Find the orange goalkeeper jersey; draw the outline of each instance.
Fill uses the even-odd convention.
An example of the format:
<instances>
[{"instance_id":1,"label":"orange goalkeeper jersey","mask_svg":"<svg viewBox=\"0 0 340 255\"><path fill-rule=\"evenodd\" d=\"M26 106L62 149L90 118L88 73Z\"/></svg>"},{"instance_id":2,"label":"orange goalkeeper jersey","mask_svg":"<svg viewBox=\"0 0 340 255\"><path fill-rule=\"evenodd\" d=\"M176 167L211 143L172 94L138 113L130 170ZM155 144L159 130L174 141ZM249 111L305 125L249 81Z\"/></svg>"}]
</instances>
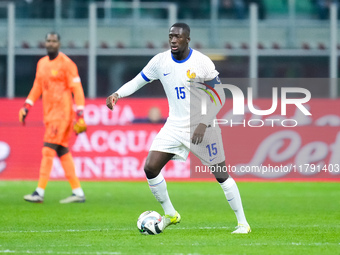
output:
<instances>
[{"instance_id":1,"label":"orange goalkeeper jersey","mask_svg":"<svg viewBox=\"0 0 340 255\"><path fill-rule=\"evenodd\" d=\"M27 98L27 101L32 101L33 104L42 95L44 122L47 123L51 121L71 121L74 117L72 93L73 93L75 102L78 108L84 107L85 101L84 92L81 83L76 64L68 57L64 53L60 52L55 59L51 60L46 56L40 59L37 65L36 75L34 84Z\"/></svg>"}]
</instances>

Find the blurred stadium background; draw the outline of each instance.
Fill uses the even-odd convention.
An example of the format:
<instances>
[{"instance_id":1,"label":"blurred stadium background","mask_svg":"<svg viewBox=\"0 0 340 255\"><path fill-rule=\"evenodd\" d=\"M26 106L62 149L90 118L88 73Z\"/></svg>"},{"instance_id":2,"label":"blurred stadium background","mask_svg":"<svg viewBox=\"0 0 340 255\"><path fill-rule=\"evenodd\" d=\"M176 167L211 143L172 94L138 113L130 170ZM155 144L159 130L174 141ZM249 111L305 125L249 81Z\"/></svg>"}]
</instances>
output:
<instances>
[{"instance_id":1,"label":"blurred stadium background","mask_svg":"<svg viewBox=\"0 0 340 255\"><path fill-rule=\"evenodd\" d=\"M338 22L338 0L175 0L171 1L141 0L103 1L73 0L0 0L0 253L25 254L243 254L339 254L339 202L340 160L340 109L338 73L338 62L340 46ZM207 175L195 172L191 167L199 164L191 154L187 162L170 162L162 172L168 182L168 188L172 201L182 216L182 224L167 228L166 233L150 238L139 234L136 227L136 219L144 210L155 210L162 213L162 208L154 199L145 180L143 165L152 141L168 114L168 104L159 82L150 83L129 98L121 99L112 113L105 105L105 98L138 73L153 55L168 49L168 29L174 22L187 22L192 30L190 46L212 57L223 82L239 85L246 96L248 87L252 87L255 95L254 104L256 109L267 109L271 106L272 87L304 87L312 93L312 99L305 105L313 116L305 116L295 107L288 107L286 117L280 114L280 108L269 116L256 116L248 112L244 116L246 122L252 119L279 119L273 127L266 125L261 128L221 125L227 165L236 166L273 167L286 166L292 171L231 173L238 183L247 218L252 228L252 233L245 236L229 235L236 224L234 213L230 208L220 187ZM38 178L44 129L42 121L42 105L40 100L31 108L25 128L18 122L18 112L33 84L37 61L46 54L43 37L52 30L60 33L63 52L70 56L78 66L86 97L85 119L88 125L87 133L73 136L70 147L87 199L86 203L61 206L58 201L71 193L59 160L55 159L43 205L25 203L22 196L34 190ZM230 120L232 111L232 101L228 93L226 103L217 117ZM298 120L298 127L288 128L281 126L285 118Z\"/></svg>"},{"instance_id":2,"label":"blurred stadium background","mask_svg":"<svg viewBox=\"0 0 340 255\"><path fill-rule=\"evenodd\" d=\"M265 127L257 133L251 128L234 128L229 130L225 136L233 148L226 149L227 159L233 164L245 163L300 164L333 165L340 164L340 135L338 131L340 124L338 93L338 60L340 45L338 29L338 1L324 0L223 0L179 1L131 0L121 1L107 0L103 1L57 0L18 0L14 1L0 1L0 98L1 158L0 179L37 179L42 131L41 106L39 101L30 113L26 128L21 127L17 121L17 112L32 86L38 59L45 55L44 38L47 32L56 31L61 35L62 51L71 57L78 66L87 100L85 115L89 128L87 134L75 137L71 148L82 179L87 179L144 178L142 167L150 142L163 124L138 123L148 118L148 110L157 105L162 118L166 118L168 109L163 89L157 81L146 86L128 99L124 99L113 113L106 109L105 98L138 73L153 55L168 49L168 29L174 22L187 22L191 27L191 47L199 50L211 57L224 80L258 78L273 82L259 83L254 92L257 97L256 104L266 107L271 97L271 88L277 85L277 79L305 79L299 86L311 90L313 99L309 105L314 116L303 118L295 111L289 112L291 118L300 118L302 125L286 135L281 127ZM260 145L273 138L273 145L283 143L276 152L276 159L268 150L267 161L254 161L258 152L264 150ZM168 169L167 176L175 178L189 178L188 164L176 164ZM292 177L319 177L337 179L339 172L308 173ZM56 179L64 177L57 159L51 177ZM292 149L289 145L295 138L300 142ZM221 114L228 114L232 104L228 101L230 107ZM283 157L288 148L293 153ZM8 132L16 132L17 136L8 136ZM245 92L248 84L240 88Z\"/></svg>"},{"instance_id":3,"label":"blurred stadium background","mask_svg":"<svg viewBox=\"0 0 340 255\"><path fill-rule=\"evenodd\" d=\"M208 54L212 57L222 77L245 78L251 77L272 78L330 78L330 56L337 56L337 49L340 48L339 34L334 33L336 43L332 45L331 36L331 26L328 3L338 1L324 0L249 0L155 1L133 0L120 1L108 0L104 1L56 0L18 0L14 1L0 1L0 97L18 97L26 96L31 86L31 82L34 78L36 61L44 54L44 35L53 29L61 34L62 50L76 61L81 75L86 95L91 98L105 97L135 75L153 55L168 48L168 27L177 21L187 22L192 27L191 46ZM162 89L146 88L134 95L140 97L160 97L164 95ZM251 16L250 6L254 2L258 7L258 19ZM319 97L328 97L330 92L323 89L324 95L320 91ZM249 60L255 57L255 63Z\"/></svg>"}]
</instances>

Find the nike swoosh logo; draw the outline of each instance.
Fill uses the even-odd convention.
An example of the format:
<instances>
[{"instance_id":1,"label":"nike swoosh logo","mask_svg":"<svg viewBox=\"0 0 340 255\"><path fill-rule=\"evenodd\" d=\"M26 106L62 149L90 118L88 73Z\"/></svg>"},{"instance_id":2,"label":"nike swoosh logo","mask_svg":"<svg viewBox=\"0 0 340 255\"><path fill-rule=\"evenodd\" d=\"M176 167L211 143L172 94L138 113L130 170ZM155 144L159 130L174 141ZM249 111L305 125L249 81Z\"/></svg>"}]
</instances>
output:
<instances>
[{"instance_id":1,"label":"nike swoosh logo","mask_svg":"<svg viewBox=\"0 0 340 255\"><path fill-rule=\"evenodd\" d=\"M215 158L211 159L210 158L210 162L217 158L216 156Z\"/></svg>"},{"instance_id":2,"label":"nike swoosh logo","mask_svg":"<svg viewBox=\"0 0 340 255\"><path fill-rule=\"evenodd\" d=\"M171 73L163 73L164 76L166 76L170 74Z\"/></svg>"}]
</instances>

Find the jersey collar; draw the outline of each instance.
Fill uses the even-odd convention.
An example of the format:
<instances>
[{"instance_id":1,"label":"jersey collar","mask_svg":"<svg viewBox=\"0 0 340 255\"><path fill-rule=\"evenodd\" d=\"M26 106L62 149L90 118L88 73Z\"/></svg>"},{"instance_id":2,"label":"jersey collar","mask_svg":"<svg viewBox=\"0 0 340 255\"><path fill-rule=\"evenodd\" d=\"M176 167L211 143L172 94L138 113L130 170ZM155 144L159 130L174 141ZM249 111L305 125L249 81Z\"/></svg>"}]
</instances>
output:
<instances>
[{"instance_id":1,"label":"jersey collar","mask_svg":"<svg viewBox=\"0 0 340 255\"><path fill-rule=\"evenodd\" d=\"M183 63L187 61L191 56L193 51L191 47L190 49L189 47L190 51L188 55L185 59L181 60L179 60L175 59L171 52L170 51L171 55L171 56L174 62L179 63Z\"/></svg>"}]
</instances>

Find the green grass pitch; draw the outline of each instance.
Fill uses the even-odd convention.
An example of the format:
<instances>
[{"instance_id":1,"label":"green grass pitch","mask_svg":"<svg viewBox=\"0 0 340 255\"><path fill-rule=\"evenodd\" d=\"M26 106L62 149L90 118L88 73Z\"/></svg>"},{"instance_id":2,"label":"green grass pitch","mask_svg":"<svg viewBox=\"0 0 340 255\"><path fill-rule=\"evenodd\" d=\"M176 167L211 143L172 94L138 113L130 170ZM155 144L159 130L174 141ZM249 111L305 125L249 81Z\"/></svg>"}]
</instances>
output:
<instances>
[{"instance_id":1,"label":"green grass pitch","mask_svg":"<svg viewBox=\"0 0 340 255\"><path fill-rule=\"evenodd\" d=\"M214 182L168 182L168 190L173 203L182 216L182 223L167 228L164 233L154 236L144 236L139 233L136 226L137 217L145 210L154 210L162 214L162 209L153 196L146 182L82 182L88 200L83 204L59 204L59 200L70 194L70 188L67 182L52 181L48 184L44 204L32 204L24 201L22 196L35 190L36 182L0 181L0 253L13 254L92 254L97 255L120 254L292 254L340 254L340 183L294 182L290 183L272 182L238 182L246 215L252 229L249 235L230 235L236 225L236 218L225 198L220 186Z\"/></svg>"}]
</instances>

